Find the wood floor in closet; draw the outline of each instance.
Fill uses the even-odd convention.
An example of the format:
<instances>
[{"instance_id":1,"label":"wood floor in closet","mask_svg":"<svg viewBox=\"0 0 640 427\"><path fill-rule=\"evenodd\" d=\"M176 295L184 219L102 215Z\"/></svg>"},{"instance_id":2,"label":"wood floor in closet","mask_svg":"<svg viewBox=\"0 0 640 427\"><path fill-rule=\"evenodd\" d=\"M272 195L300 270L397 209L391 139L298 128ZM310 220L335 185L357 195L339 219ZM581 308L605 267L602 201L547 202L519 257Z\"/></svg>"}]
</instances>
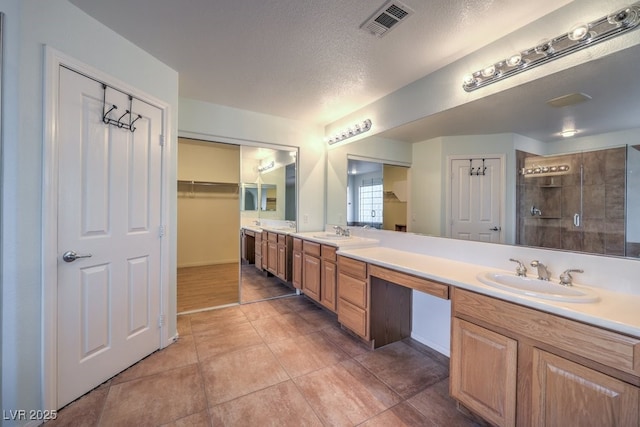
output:
<instances>
[{"instance_id":1,"label":"wood floor in closet","mask_svg":"<svg viewBox=\"0 0 640 427\"><path fill-rule=\"evenodd\" d=\"M178 313L230 304L239 303L239 263L234 263L177 268L177 309Z\"/></svg>"}]
</instances>

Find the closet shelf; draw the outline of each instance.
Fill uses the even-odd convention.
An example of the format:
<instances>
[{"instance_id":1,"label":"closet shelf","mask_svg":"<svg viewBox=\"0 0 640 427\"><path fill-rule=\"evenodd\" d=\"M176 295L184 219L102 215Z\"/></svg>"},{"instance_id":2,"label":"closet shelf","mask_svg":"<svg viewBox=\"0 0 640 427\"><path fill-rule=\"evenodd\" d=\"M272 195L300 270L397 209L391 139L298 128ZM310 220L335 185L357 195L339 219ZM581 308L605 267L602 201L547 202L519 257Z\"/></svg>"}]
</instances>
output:
<instances>
[{"instance_id":1,"label":"closet shelf","mask_svg":"<svg viewBox=\"0 0 640 427\"><path fill-rule=\"evenodd\" d=\"M179 186L182 185L188 185L192 189L197 186L200 187L207 187L211 191L216 191L228 193L232 192L237 193L239 189L239 183L221 182L202 181L188 180L178 180L177 182Z\"/></svg>"}]
</instances>

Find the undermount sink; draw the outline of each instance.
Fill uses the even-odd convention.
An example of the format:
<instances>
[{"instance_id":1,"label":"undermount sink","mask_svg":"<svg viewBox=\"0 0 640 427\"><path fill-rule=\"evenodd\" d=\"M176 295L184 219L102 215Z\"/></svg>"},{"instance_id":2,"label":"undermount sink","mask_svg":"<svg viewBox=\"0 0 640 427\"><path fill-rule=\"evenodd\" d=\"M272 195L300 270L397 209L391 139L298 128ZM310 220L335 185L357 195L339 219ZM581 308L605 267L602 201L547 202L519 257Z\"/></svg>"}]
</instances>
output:
<instances>
[{"instance_id":1,"label":"undermount sink","mask_svg":"<svg viewBox=\"0 0 640 427\"><path fill-rule=\"evenodd\" d=\"M350 239L350 236L339 235L334 233L320 233L313 236L313 237L321 239L334 240L343 240Z\"/></svg>"},{"instance_id":2,"label":"undermount sink","mask_svg":"<svg viewBox=\"0 0 640 427\"><path fill-rule=\"evenodd\" d=\"M538 298L565 302L586 303L598 302L599 298L592 290L579 286L563 286L554 282L541 280L536 278L518 276L499 272L484 272L477 276L478 280L487 285L501 289Z\"/></svg>"}]
</instances>

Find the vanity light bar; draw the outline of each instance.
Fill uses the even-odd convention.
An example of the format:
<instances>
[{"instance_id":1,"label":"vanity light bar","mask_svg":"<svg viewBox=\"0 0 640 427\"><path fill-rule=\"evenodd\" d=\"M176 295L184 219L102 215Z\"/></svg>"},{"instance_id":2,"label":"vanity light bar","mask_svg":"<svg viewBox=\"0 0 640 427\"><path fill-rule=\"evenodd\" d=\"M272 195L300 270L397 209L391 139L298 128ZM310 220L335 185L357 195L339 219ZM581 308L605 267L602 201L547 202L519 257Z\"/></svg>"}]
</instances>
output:
<instances>
[{"instance_id":1,"label":"vanity light bar","mask_svg":"<svg viewBox=\"0 0 640 427\"><path fill-rule=\"evenodd\" d=\"M260 165L258 168L258 172L263 172L274 167L275 165L274 161L272 160L271 162L265 165Z\"/></svg>"},{"instance_id":2,"label":"vanity light bar","mask_svg":"<svg viewBox=\"0 0 640 427\"><path fill-rule=\"evenodd\" d=\"M570 171L570 166L565 164L565 165L541 166L537 166L522 168L521 171L522 175L535 175L553 173L561 173Z\"/></svg>"},{"instance_id":3,"label":"vanity light bar","mask_svg":"<svg viewBox=\"0 0 640 427\"><path fill-rule=\"evenodd\" d=\"M640 1L599 19L585 24L579 24L570 29L568 33L563 34L550 40L543 40L536 46L512 55L507 58L465 76L462 85L465 91L470 92L493 83L577 51L623 33L637 28L640 21Z\"/></svg>"},{"instance_id":4,"label":"vanity light bar","mask_svg":"<svg viewBox=\"0 0 640 427\"><path fill-rule=\"evenodd\" d=\"M353 126L339 132L333 136L326 139L327 144L333 144L360 134L365 132L371 129L372 123L370 119L365 120Z\"/></svg>"}]
</instances>

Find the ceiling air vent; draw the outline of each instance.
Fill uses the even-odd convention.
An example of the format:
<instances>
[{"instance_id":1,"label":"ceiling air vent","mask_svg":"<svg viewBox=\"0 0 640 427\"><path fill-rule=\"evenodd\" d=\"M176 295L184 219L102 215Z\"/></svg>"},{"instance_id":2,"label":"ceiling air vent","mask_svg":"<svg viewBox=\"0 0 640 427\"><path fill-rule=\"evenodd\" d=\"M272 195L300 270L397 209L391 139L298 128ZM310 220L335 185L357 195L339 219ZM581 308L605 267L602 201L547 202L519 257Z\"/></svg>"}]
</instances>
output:
<instances>
[{"instance_id":1,"label":"ceiling air vent","mask_svg":"<svg viewBox=\"0 0 640 427\"><path fill-rule=\"evenodd\" d=\"M360 28L361 28L379 37L382 37L399 23L404 20L414 12L405 5L396 1L390 1L385 4L364 23Z\"/></svg>"}]
</instances>

